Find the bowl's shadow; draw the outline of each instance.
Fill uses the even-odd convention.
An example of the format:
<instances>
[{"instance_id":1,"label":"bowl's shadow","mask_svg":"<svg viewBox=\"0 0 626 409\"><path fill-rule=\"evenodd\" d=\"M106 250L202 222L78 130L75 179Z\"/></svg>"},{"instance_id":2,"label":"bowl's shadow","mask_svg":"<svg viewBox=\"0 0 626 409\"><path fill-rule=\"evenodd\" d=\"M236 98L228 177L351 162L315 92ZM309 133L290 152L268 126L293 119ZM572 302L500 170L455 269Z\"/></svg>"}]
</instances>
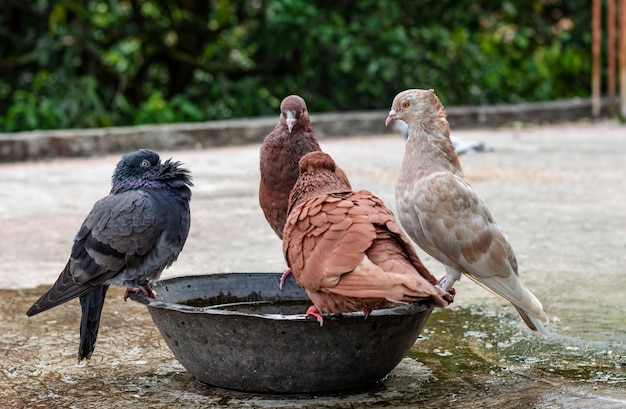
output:
<instances>
[{"instance_id":1,"label":"bowl's shadow","mask_svg":"<svg viewBox=\"0 0 626 409\"><path fill-rule=\"evenodd\" d=\"M282 292L279 288L280 273L221 273L168 278L153 284L156 300L133 294L131 298L147 306L155 323L166 342L180 363L194 376L202 382L223 388L248 392L269 393L305 393L334 391L362 386L381 380L397 365L416 340L432 310L431 306L405 305L373 311L366 320L363 312L348 313L338 317L326 317L322 328L317 321L308 319L304 313L311 304L306 295L291 277Z\"/></svg>"}]
</instances>

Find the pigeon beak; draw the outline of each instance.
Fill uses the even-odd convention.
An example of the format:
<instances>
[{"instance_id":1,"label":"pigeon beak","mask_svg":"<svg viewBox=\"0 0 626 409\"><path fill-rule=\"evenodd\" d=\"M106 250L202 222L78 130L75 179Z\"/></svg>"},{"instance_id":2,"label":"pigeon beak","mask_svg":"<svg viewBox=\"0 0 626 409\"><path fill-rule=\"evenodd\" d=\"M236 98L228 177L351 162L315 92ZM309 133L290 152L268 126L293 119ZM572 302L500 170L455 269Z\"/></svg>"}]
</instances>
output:
<instances>
[{"instance_id":1,"label":"pigeon beak","mask_svg":"<svg viewBox=\"0 0 626 409\"><path fill-rule=\"evenodd\" d=\"M291 133L293 127L296 121L295 115L296 114L292 111L287 110L286 112L285 110L286 118L286 123L288 127L289 132Z\"/></svg>"},{"instance_id":2,"label":"pigeon beak","mask_svg":"<svg viewBox=\"0 0 626 409\"><path fill-rule=\"evenodd\" d=\"M393 110L390 110L387 118L385 122L386 127L387 126L392 122L397 119L396 115L397 115L396 111L392 109Z\"/></svg>"}]
</instances>

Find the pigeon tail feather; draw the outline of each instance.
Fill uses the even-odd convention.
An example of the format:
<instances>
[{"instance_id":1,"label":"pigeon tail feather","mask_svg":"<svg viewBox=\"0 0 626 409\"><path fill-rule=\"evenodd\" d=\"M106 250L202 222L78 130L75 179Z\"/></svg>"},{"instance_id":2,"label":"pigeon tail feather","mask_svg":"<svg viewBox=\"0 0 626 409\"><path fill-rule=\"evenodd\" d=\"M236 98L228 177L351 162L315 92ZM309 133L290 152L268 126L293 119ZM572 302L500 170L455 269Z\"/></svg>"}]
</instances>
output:
<instances>
[{"instance_id":1,"label":"pigeon tail feather","mask_svg":"<svg viewBox=\"0 0 626 409\"><path fill-rule=\"evenodd\" d=\"M531 291L524 287L520 279L516 275L512 275L506 278L500 276L482 277L478 278L468 273L467 277L496 296L512 304L516 309L522 319L531 330L540 332L543 335L547 335L545 328L549 321L548 315L544 312L542 304Z\"/></svg>"},{"instance_id":2,"label":"pigeon tail feather","mask_svg":"<svg viewBox=\"0 0 626 409\"><path fill-rule=\"evenodd\" d=\"M544 316L537 316L519 307L515 307L518 313L526 325L532 330L540 333L541 335L546 336L548 335L544 324L548 324L548 318L545 313L541 314Z\"/></svg>"},{"instance_id":3,"label":"pigeon tail feather","mask_svg":"<svg viewBox=\"0 0 626 409\"><path fill-rule=\"evenodd\" d=\"M88 293L93 287L92 285L82 285L75 283L69 270L71 264L68 262L62 273L52 287L33 304L27 312L27 316L32 316L62 304L70 300Z\"/></svg>"},{"instance_id":4,"label":"pigeon tail feather","mask_svg":"<svg viewBox=\"0 0 626 409\"><path fill-rule=\"evenodd\" d=\"M78 362L80 363L84 358L89 359L93 353L98 332L102 309L104 304L105 297L109 286L107 285L102 285L95 288L90 292L80 297L82 315L80 329L80 343L78 353Z\"/></svg>"}]
</instances>

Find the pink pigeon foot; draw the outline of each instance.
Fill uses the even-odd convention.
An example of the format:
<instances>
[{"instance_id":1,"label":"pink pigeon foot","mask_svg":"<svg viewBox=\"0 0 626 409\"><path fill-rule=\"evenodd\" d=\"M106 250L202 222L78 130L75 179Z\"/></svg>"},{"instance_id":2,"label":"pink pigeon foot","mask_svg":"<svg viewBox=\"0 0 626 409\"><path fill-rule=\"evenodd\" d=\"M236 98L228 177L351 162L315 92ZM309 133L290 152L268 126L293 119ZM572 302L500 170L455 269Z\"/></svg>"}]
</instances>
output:
<instances>
[{"instance_id":1,"label":"pink pigeon foot","mask_svg":"<svg viewBox=\"0 0 626 409\"><path fill-rule=\"evenodd\" d=\"M131 293L142 293L145 297L155 298L155 294L148 283L137 287L127 287L125 292L124 295L124 301L126 301L128 297L129 297Z\"/></svg>"},{"instance_id":2,"label":"pink pigeon foot","mask_svg":"<svg viewBox=\"0 0 626 409\"><path fill-rule=\"evenodd\" d=\"M453 287L454 283L459 280L461 274L454 271L448 272L445 276L441 278L436 286L446 292L447 294L442 297L450 304L454 301L454 299L456 292Z\"/></svg>"},{"instance_id":3,"label":"pink pigeon foot","mask_svg":"<svg viewBox=\"0 0 626 409\"><path fill-rule=\"evenodd\" d=\"M454 302L454 298L456 294L456 290L453 288L449 288L451 289L446 290L447 294L443 296L443 299L449 303L447 304L451 304Z\"/></svg>"},{"instance_id":4,"label":"pink pigeon foot","mask_svg":"<svg viewBox=\"0 0 626 409\"><path fill-rule=\"evenodd\" d=\"M306 312L307 317L315 317L318 322L320 323L320 327L323 326L323 317L322 315L317 308L313 305L308 308Z\"/></svg>"},{"instance_id":5,"label":"pink pigeon foot","mask_svg":"<svg viewBox=\"0 0 626 409\"><path fill-rule=\"evenodd\" d=\"M288 277L288 276L292 274L292 272L290 268L287 268L283 273L280 279L280 290L282 291L286 280Z\"/></svg>"}]
</instances>

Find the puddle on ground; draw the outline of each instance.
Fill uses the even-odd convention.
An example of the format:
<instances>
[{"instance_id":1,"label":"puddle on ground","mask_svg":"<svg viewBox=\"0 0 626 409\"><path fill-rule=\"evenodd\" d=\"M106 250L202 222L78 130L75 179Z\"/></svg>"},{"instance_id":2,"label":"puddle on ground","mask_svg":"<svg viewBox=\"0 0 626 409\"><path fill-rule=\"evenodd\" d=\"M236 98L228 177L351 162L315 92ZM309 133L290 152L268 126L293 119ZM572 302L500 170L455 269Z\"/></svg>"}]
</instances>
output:
<instances>
[{"instance_id":1,"label":"puddle on ground","mask_svg":"<svg viewBox=\"0 0 626 409\"><path fill-rule=\"evenodd\" d=\"M495 313L485 308L454 308L435 310L410 355L424 363L441 368L440 378L453 377L457 374L469 371L491 372L505 369L510 366L533 370L538 373L570 380L621 385L626 388L626 340L622 339L611 342L585 341L579 338L560 335L549 328L550 335L545 338L528 331L515 314Z\"/></svg>"},{"instance_id":2,"label":"puddle on ground","mask_svg":"<svg viewBox=\"0 0 626 409\"><path fill-rule=\"evenodd\" d=\"M337 394L308 396L267 396L226 391L199 383L176 361L154 325L145 306L132 301L123 302L123 289L111 288L104 307L102 323L94 355L90 361L76 366L80 307L75 301L30 318L25 317L25 311L46 288L42 287L33 290L15 291L0 290L0 313L0 400L5 408L127 408L129 404L140 404L142 408L201 407L228 408L363 408L403 407L408 408L580 408L626 408L626 346L622 338L611 341L586 341L578 337L559 335L557 325L547 339L528 332L516 315L485 308L462 308L457 306L433 312L422 334L409 353L385 380L369 388Z\"/></svg>"}]
</instances>

